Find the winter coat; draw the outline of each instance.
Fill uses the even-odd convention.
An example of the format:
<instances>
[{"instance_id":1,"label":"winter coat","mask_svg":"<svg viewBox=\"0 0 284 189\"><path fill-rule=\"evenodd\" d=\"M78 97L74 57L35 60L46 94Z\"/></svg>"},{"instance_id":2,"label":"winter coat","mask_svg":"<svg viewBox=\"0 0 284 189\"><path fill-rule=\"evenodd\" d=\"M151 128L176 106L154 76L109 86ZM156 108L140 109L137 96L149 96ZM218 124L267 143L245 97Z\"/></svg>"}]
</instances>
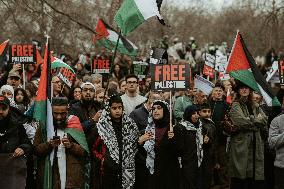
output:
<instances>
[{"instance_id":1,"label":"winter coat","mask_svg":"<svg viewBox=\"0 0 284 189\"><path fill-rule=\"evenodd\" d=\"M0 153L14 153L14 152L16 148L20 148L24 150L25 154L26 155L27 155L31 152L32 148L31 142L30 141L27 136L26 131L23 125L25 122L24 115L20 116L22 115L16 110L15 111L10 106L10 111L7 116L7 117L0 121Z\"/></svg>"},{"instance_id":2,"label":"winter coat","mask_svg":"<svg viewBox=\"0 0 284 189\"><path fill-rule=\"evenodd\" d=\"M240 100L233 103L229 114L233 124L237 126L238 130L235 134L231 136L229 156L229 169L230 177L234 177L240 179L253 178L253 162L255 162L255 180L264 180L264 143L261 137L260 131L266 127L267 119L266 115L263 112L256 104L251 104L252 108L252 112L249 111L248 106L248 102ZM254 144L253 144L255 140L255 159L253 154Z\"/></svg>"},{"instance_id":3,"label":"winter coat","mask_svg":"<svg viewBox=\"0 0 284 189\"><path fill-rule=\"evenodd\" d=\"M178 97L174 105L174 116L177 121L181 121L179 120L183 119L183 115L185 110L187 106L192 105L192 102L188 96L180 96L182 97Z\"/></svg>"},{"instance_id":4,"label":"winter coat","mask_svg":"<svg viewBox=\"0 0 284 189\"><path fill-rule=\"evenodd\" d=\"M196 131L192 130L187 130L184 126L179 123L174 128L174 133L178 135L180 137L176 138L178 147L178 153L181 158L181 174L180 178L181 182L181 189L197 189L198 167L197 147L196 140Z\"/></svg>"},{"instance_id":5,"label":"winter coat","mask_svg":"<svg viewBox=\"0 0 284 189\"><path fill-rule=\"evenodd\" d=\"M85 150L68 134L67 136L72 144L73 144L71 148L65 150L66 156L66 189L73 189L82 188L84 183L84 162L86 154ZM42 189L43 187L44 170L45 166L45 160L47 156L49 156L53 149L47 142L43 142L43 138L40 126L37 130L34 141L35 154L38 158L37 171L37 189ZM60 189L60 178L58 170L58 165L54 162L53 170L55 170L53 173L53 179L54 177L53 183L54 189Z\"/></svg>"}]
</instances>

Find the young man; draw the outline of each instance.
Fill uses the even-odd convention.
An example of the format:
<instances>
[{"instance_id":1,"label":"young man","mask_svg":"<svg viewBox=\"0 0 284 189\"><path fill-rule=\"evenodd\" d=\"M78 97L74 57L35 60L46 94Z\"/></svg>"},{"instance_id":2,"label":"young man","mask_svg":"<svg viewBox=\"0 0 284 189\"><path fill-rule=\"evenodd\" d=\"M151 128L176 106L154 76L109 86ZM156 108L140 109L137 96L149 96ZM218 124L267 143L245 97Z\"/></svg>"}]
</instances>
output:
<instances>
[{"instance_id":1,"label":"young man","mask_svg":"<svg viewBox=\"0 0 284 189\"><path fill-rule=\"evenodd\" d=\"M92 149L94 168L94 180L93 187L99 189L118 189L133 188L135 180L135 163L134 158L137 151L137 146L139 134L138 129L134 121L127 116L123 111L124 110L122 101L120 96L111 96L109 100L105 103L105 108L99 121L89 136L89 144Z\"/></svg>"},{"instance_id":2,"label":"young man","mask_svg":"<svg viewBox=\"0 0 284 189\"><path fill-rule=\"evenodd\" d=\"M126 76L126 82L127 86L126 93L120 97L122 99L125 111L125 112L128 116L135 108L137 106L143 103L147 100L146 98L138 94L137 90L138 88L138 79L136 75L130 75Z\"/></svg>"},{"instance_id":3,"label":"young man","mask_svg":"<svg viewBox=\"0 0 284 189\"><path fill-rule=\"evenodd\" d=\"M204 137L203 150L203 158L202 163L200 169L202 180L201 185L202 183L202 189L209 189L212 181L213 175L213 170L214 168L218 168L219 166L216 162L216 149L215 151L216 146L215 127L214 123L211 119L211 109L210 105L206 103L199 106L200 111L199 109L200 120L202 123L202 133Z\"/></svg>"},{"instance_id":4,"label":"young man","mask_svg":"<svg viewBox=\"0 0 284 189\"><path fill-rule=\"evenodd\" d=\"M47 171L45 165L46 158L50 158L50 155L52 155L52 184L54 189L67 188L83 188L87 185L89 181L85 180L86 176L90 170L86 168L85 163L85 158L89 151L87 142L80 122L78 117L72 115L68 117L68 102L67 98L63 97L54 97L52 100L52 108L54 131L55 135L47 142L43 142L43 132L41 126L37 129L34 141L34 147L35 153L38 157L38 162L37 166L38 170L37 177L37 188L43 188L44 184L45 171Z\"/></svg>"}]
</instances>

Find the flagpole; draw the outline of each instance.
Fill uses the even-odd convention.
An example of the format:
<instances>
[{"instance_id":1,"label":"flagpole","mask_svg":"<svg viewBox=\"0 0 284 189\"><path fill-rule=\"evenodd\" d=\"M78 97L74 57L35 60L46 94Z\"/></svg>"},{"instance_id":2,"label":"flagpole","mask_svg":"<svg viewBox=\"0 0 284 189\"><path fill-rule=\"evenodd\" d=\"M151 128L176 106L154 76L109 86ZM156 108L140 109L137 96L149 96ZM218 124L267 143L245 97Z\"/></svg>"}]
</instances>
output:
<instances>
[{"instance_id":1,"label":"flagpole","mask_svg":"<svg viewBox=\"0 0 284 189\"><path fill-rule=\"evenodd\" d=\"M107 79L107 83L104 93L104 98L106 95L106 93L108 89L109 83L109 78L111 77L112 71L114 65L115 57L116 59L117 50L121 34L121 30L119 30L119 33L115 48L113 57L111 63L111 64L109 72ZM102 107L104 107L105 101L104 99Z\"/></svg>"},{"instance_id":2,"label":"flagpole","mask_svg":"<svg viewBox=\"0 0 284 189\"><path fill-rule=\"evenodd\" d=\"M174 131L173 130L172 119L172 91L170 91L170 103L169 107L170 111L170 132Z\"/></svg>"},{"instance_id":3,"label":"flagpole","mask_svg":"<svg viewBox=\"0 0 284 189\"><path fill-rule=\"evenodd\" d=\"M26 84L25 85L26 81L25 67L23 63L22 65L23 74L22 72L23 76L23 88L25 91L26 87L25 88Z\"/></svg>"}]
</instances>

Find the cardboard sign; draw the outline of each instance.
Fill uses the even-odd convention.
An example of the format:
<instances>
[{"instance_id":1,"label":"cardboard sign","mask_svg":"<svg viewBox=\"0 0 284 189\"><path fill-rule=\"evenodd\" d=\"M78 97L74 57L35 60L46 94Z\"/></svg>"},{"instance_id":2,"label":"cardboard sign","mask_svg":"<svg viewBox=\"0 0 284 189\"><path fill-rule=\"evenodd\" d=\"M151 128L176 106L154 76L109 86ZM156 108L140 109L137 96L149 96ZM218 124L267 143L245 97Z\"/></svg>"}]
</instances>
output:
<instances>
[{"instance_id":1,"label":"cardboard sign","mask_svg":"<svg viewBox=\"0 0 284 189\"><path fill-rule=\"evenodd\" d=\"M279 76L280 84L283 85L284 85L284 60L280 60L279 63Z\"/></svg>"},{"instance_id":2,"label":"cardboard sign","mask_svg":"<svg viewBox=\"0 0 284 189\"><path fill-rule=\"evenodd\" d=\"M214 78L214 69L212 67L205 65L204 64L203 73L203 74L210 77L210 78Z\"/></svg>"},{"instance_id":3,"label":"cardboard sign","mask_svg":"<svg viewBox=\"0 0 284 189\"><path fill-rule=\"evenodd\" d=\"M133 73L138 77L140 81L146 77L147 73L145 73L147 69L148 65L149 64L145 62L133 61Z\"/></svg>"},{"instance_id":4,"label":"cardboard sign","mask_svg":"<svg viewBox=\"0 0 284 189\"><path fill-rule=\"evenodd\" d=\"M198 75L196 75L194 79L194 87L200 90L206 94L207 95L211 94L212 91L214 87L214 84L206 79Z\"/></svg>"},{"instance_id":5,"label":"cardboard sign","mask_svg":"<svg viewBox=\"0 0 284 189\"><path fill-rule=\"evenodd\" d=\"M100 74L105 73L109 73L110 71L110 66L111 64L109 59L94 59L92 67L93 73L98 73Z\"/></svg>"},{"instance_id":6,"label":"cardboard sign","mask_svg":"<svg viewBox=\"0 0 284 189\"><path fill-rule=\"evenodd\" d=\"M14 44L10 46L9 58L9 62L14 63L31 64L36 63L36 46L31 44Z\"/></svg>"},{"instance_id":7,"label":"cardboard sign","mask_svg":"<svg viewBox=\"0 0 284 189\"><path fill-rule=\"evenodd\" d=\"M204 60L205 58L205 65L207 65L209 67L214 68L215 62L215 56L208 53L205 53Z\"/></svg>"},{"instance_id":8,"label":"cardboard sign","mask_svg":"<svg viewBox=\"0 0 284 189\"><path fill-rule=\"evenodd\" d=\"M165 49L157 48L152 48L150 52L150 64L167 64L168 62L168 55L166 50Z\"/></svg>"},{"instance_id":9,"label":"cardboard sign","mask_svg":"<svg viewBox=\"0 0 284 189\"><path fill-rule=\"evenodd\" d=\"M184 90L189 88L190 76L190 68L189 64L167 64L165 65L152 65L151 68L151 77L152 81L151 82L151 86L152 90L170 91L175 90Z\"/></svg>"},{"instance_id":10,"label":"cardboard sign","mask_svg":"<svg viewBox=\"0 0 284 189\"><path fill-rule=\"evenodd\" d=\"M76 76L70 69L63 67L59 68L58 67L57 76L58 78L62 80L62 82L66 84L69 88L71 88L73 83L75 80Z\"/></svg>"},{"instance_id":11,"label":"cardboard sign","mask_svg":"<svg viewBox=\"0 0 284 189\"><path fill-rule=\"evenodd\" d=\"M227 56L222 54L219 50L216 53L216 57L215 70L219 72L225 72L228 64Z\"/></svg>"},{"instance_id":12,"label":"cardboard sign","mask_svg":"<svg viewBox=\"0 0 284 189\"><path fill-rule=\"evenodd\" d=\"M26 161L23 157L13 158L12 155L13 154L1 153L0 156L0 183L1 188L10 189L15 189L13 188L21 189L25 189L27 172Z\"/></svg>"}]
</instances>

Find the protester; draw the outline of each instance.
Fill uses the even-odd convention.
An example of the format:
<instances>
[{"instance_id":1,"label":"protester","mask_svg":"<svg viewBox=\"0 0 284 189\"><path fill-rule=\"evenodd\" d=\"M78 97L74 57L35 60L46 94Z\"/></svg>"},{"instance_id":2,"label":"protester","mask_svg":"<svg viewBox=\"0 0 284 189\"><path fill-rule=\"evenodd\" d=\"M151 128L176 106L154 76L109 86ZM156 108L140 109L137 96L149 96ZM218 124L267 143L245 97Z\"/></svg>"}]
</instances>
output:
<instances>
[{"instance_id":1,"label":"protester","mask_svg":"<svg viewBox=\"0 0 284 189\"><path fill-rule=\"evenodd\" d=\"M9 73L7 81L7 84L11 86L15 89L19 87L20 87L21 81L21 77L19 73L17 72L19 71L11 70Z\"/></svg>"},{"instance_id":2,"label":"protester","mask_svg":"<svg viewBox=\"0 0 284 189\"><path fill-rule=\"evenodd\" d=\"M37 129L35 137L34 142L35 153L38 158L37 169L37 189L43 188L44 184L45 172L47 171L45 167L46 159L51 156L52 164L52 173L51 171L52 184L54 189L70 188L84 188L86 182L90 182L84 180L84 175L88 174L88 170L84 169L85 162L84 162L88 151L89 151L86 139L84 134L76 134L76 132L82 132L82 127L78 118L78 117L72 115L68 116L68 102L67 98L63 97L54 97L52 101L52 109L54 129L54 133L53 138L47 140L47 142L43 142L44 133L44 128L40 127Z\"/></svg>"},{"instance_id":3,"label":"protester","mask_svg":"<svg viewBox=\"0 0 284 189\"><path fill-rule=\"evenodd\" d=\"M192 95L190 90L189 90L187 91L186 91L185 95L178 97L175 102L174 109L174 114L175 118L177 121L177 122L181 121L181 120L183 117L184 112L187 106L192 105L191 96Z\"/></svg>"},{"instance_id":4,"label":"protester","mask_svg":"<svg viewBox=\"0 0 284 189\"><path fill-rule=\"evenodd\" d=\"M90 145L92 150L94 167L93 175L94 179L93 187L97 189L120 189L133 188L135 180L135 165L134 158L137 151L137 143L139 135L137 127L133 120L128 117L124 112L123 104L121 98L118 96L111 96L109 100L106 104L98 123L96 127L93 128L91 134L88 136Z\"/></svg>"},{"instance_id":5,"label":"protester","mask_svg":"<svg viewBox=\"0 0 284 189\"><path fill-rule=\"evenodd\" d=\"M99 119L101 115L101 105L97 102L94 100L95 96L95 87L92 83L88 82L81 84L82 96L82 100L72 105L70 109L70 113L71 115L75 115L79 118L83 128L86 134L90 132L91 129L95 126Z\"/></svg>"},{"instance_id":6,"label":"protester","mask_svg":"<svg viewBox=\"0 0 284 189\"><path fill-rule=\"evenodd\" d=\"M219 163L220 167L216 167L215 172L216 177L215 177L214 181L215 185L219 185L221 187L228 187L229 183L228 166L228 160L226 152L227 140L227 135L223 132L224 130L221 124L229 110L229 107L225 101L223 94L224 88L221 84L216 84L212 91L211 98L209 101L210 107L211 105L212 115L211 119L215 123L216 131L216 150L218 155L217 156L217 162Z\"/></svg>"},{"instance_id":7,"label":"protester","mask_svg":"<svg viewBox=\"0 0 284 189\"><path fill-rule=\"evenodd\" d=\"M178 147L176 141L180 136L176 135L170 128L170 114L168 104L164 101L159 101L154 101L152 106L152 110L149 115L148 124L145 130L145 134L139 140L139 149L140 153L146 155L145 159L145 163L147 168L147 172L137 172L137 178L140 182L139 184L135 185L135 189L145 188L150 189L165 189L180 188L179 177ZM140 184L142 180L144 180L144 184Z\"/></svg>"},{"instance_id":8,"label":"protester","mask_svg":"<svg viewBox=\"0 0 284 189\"><path fill-rule=\"evenodd\" d=\"M52 78L53 92L53 96L56 97L61 97L63 96L62 92L63 90L62 81L56 76L55 76L53 77Z\"/></svg>"},{"instance_id":9,"label":"protester","mask_svg":"<svg viewBox=\"0 0 284 189\"><path fill-rule=\"evenodd\" d=\"M250 88L242 83L239 83L236 89L237 95L237 99L233 102L232 107L229 114L234 125L238 126L238 130L231 136L229 157L230 155L229 166L231 180L230 187L232 189L246 188L250 189L255 188L259 189L263 187L264 174L264 145L263 141L261 137L261 130L266 127L267 118L259 106L253 103L250 96L251 92L252 92Z\"/></svg>"},{"instance_id":10,"label":"protester","mask_svg":"<svg viewBox=\"0 0 284 189\"><path fill-rule=\"evenodd\" d=\"M146 98L142 96L137 93L138 85L138 77L134 75L127 75L125 79L127 85L126 92L125 94L121 96L125 110L125 112L128 116L135 108L135 107L141 104L147 100Z\"/></svg>"},{"instance_id":11,"label":"protester","mask_svg":"<svg viewBox=\"0 0 284 189\"><path fill-rule=\"evenodd\" d=\"M30 106L30 100L25 90L21 88L17 88L16 90L15 88L14 100L17 105L19 110L23 113L25 113L28 109Z\"/></svg>"},{"instance_id":12,"label":"protester","mask_svg":"<svg viewBox=\"0 0 284 189\"><path fill-rule=\"evenodd\" d=\"M277 117L273 119L270 125L269 132L269 139L268 139L270 147L276 151L276 157L274 163L275 185L275 189L279 189L284 188L284 182L283 178L284 174L284 128L283 130L284 115L282 114Z\"/></svg>"}]
</instances>

